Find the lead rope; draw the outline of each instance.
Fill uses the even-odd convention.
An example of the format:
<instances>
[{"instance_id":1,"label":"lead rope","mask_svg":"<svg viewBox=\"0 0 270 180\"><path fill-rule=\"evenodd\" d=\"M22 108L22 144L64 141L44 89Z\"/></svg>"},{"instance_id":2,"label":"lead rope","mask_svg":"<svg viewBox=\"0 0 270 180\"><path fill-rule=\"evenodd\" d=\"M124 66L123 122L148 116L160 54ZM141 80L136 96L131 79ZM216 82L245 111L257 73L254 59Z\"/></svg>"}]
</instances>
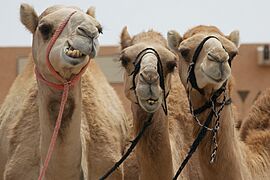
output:
<instances>
[{"instance_id":1,"label":"lead rope","mask_svg":"<svg viewBox=\"0 0 270 180\"><path fill-rule=\"evenodd\" d=\"M135 139L131 141L131 144L128 150L127 151L118 162L116 162L114 166L103 175L99 180L104 180L119 167L130 154L136 146L146 129L151 123L153 115L153 113L149 113L147 117L147 119L144 123L143 127L138 134Z\"/></svg>"},{"instance_id":2,"label":"lead rope","mask_svg":"<svg viewBox=\"0 0 270 180\"><path fill-rule=\"evenodd\" d=\"M47 169L48 165L52 155L57 138L58 134L61 124L62 117L64 110L65 104L67 100L69 89L69 84L65 84L64 87L64 91L62 95L61 103L59 112L56 123L54 130L49 147L44 164L39 176L38 180L42 180L42 179L45 175L45 173Z\"/></svg>"},{"instance_id":3,"label":"lead rope","mask_svg":"<svg viewBox=\"0 0 270 180\"><path fill-rule=\"evenodd\" d=\"M70 87L74 85L80 78L83 73L86 69L90 61L89 59L88 64L84 66L80 72L69 81L66 80L59 75L55 70L51 64L49 60L49 54L54 44L64 29L68 22L71 17L77 11L74 11L63 21L57 29L52 37L52 38L48 45L46 52L46 63L50 71L54 76L56 78L62 82L63 82L63 84L59 84L53 83L48 81L42 76L37 67L35 67L35 71L37 80L39 80L49 86L59 90L63 90L58 117L57 118L56 123L47 153L44 163L39 175L38 180L42 180L45 175L47 169L54 149L56 142L59 130L61 126L61 123L65 105L67 100Z\"/></svg>"},{"instance_id":4,"label":"lead rope","mask_svg":"<svg viewBox=\"0 0 270 180\"><path fill-rule=\"evenodd\" d=\"M223 92L224 95L220 109L217 112L216 109L215 105L216 104L212 103L212 107L214 110L216 119L214 127L212 130L213 135L212 136L212 149L211 154L210 161L211 165L215 161L218 147L217 139L218 131L220 127L220 114L225 105L229 102L229 104L231 100L229 99L228 101L226 100L227 98L225 90L226 91L225 89Z\"/></svg>"},{"instance_id":5,"label":"lead rope","mask_svg":"<svg viewBox=\"0 0 270 180\"><path fill-rule=\"evenodd\" d=\"M207 132L207 131L211 131L213 134L212 142L213 142L211 146L212 150L211 152L210 163L213 163L216 157L217 147L218 149L217 138L217 130L218 132L220 121L219 123L220 114L225 105L227 105L231 103L230 99L226 101L226 97L225 95L218 111L216 111L216 107L217 99L223 92L225 94L226 89L224 89L220 88L219 90L215 91L214 95L210 98L211 104L211 110L204 124L201 124L199 120L198 119L196 114L194 114L194 110L192 105L190 106L191 112L191 113L196 121L200 127L202 127L193 143L190 148L185 158L181 164L174 177L173 180L177 180L178 177L186 165L193 154L197 149L197 148L202 140L205 136ZM217 118L215 122L215 127L213 128L209 128L210 123L211 123L214 116ZM190 94L188 91L188 98L190 102ZM209 108L204 108L202 112ZM215 94L219 94L216 97Z\"/></svg>"}]
</instances>

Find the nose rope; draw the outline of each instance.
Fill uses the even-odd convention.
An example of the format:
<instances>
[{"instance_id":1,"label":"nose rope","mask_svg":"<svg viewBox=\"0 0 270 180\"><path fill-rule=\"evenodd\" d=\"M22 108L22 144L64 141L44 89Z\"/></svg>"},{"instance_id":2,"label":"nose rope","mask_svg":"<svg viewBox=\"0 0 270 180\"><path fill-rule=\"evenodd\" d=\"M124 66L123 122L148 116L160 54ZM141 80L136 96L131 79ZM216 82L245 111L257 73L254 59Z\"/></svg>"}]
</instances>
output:
<instances>
[{"instance_id":1,"label":"nose rope","mask_svg":"<svg viewBox=\"0 0 270 180\"><path fill-rule=\"evenodd\" d=\"M49 70L55 78L61 82L63 83L61 84L57 84L49 81L44 78L39 71L37 67L35 67L35 72L37 80L38 80L46 84L47 86L52 87L58 90L62 90L63 92L60 105L59 113L57 118L55 127L53 132L45 160L42 168L39 175L38 180L42 180L48 167L48 165L52 155L54 149L58 134L60 128L65 105L67 100L70 87L74 86L86 69L90 61L90 59L88 62L81 70L78 74L69 80L69 81L65 79L59 74L56 71L51 64L49 58L50 52L54 44L58 38L61 34L71 17L73 15L77 12L75 11L74 11L62 22L55 32L50 41L46 50L46 64Z\"/></svg>"}]
</instances>

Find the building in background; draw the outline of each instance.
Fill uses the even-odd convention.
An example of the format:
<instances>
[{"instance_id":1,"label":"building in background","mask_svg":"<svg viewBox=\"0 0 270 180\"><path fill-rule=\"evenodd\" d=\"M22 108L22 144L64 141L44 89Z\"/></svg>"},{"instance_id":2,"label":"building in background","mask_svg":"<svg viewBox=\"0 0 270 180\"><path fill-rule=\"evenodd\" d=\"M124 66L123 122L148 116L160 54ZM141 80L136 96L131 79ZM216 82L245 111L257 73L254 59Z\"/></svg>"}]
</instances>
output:
<instances>
[{"instance_id":1,"label":"building in background","mask_svg":"<svg viewBox=\"0 0 270 180\"><path fill-rule=\"evenodd\" d=\"M247 114L250 107L263 90L270 87L270 69L269 46L261 44L242 44L238 56L233 60L232 67L232 71L235 81L232 99L238 110L240 118L243 118ZM0 104L2 103L9 89L17 75L21 73L27 61L31 48L29 47L8 47L6 48L0 48L0 52L1 56L0 60L1 64L0 69ZM100 51L96 61L99 65L109 81L116 91L122 101L127 112L130 113L130 103L124 96L122 75L124 71L118 62L119 48L116 46L106 46L100 48Z\"/></svg>"}]
</instances>

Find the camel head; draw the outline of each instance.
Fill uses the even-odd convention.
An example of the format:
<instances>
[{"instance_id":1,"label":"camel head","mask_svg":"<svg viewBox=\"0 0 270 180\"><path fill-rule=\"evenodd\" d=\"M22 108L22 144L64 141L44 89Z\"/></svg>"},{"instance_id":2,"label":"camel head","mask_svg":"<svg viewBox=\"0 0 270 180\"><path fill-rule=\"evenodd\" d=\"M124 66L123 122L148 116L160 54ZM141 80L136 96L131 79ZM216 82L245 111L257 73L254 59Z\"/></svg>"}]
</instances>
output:
<instances>
[{"instance_id":1,"label":"camel head","mask_svg":"<svg viewBox=\"0 0 270 180\"><path fill-rule=\"evenodd\" d=\"M187 89L187 80L189 72L189 67L191 62L193 62L193 57L198 46L201 44L202 48L199 52L194 68L194 72L196 79L198 88L203 89L208 94L218 89L229 79L231 75L231 71L230 62L238 52L239 36L239 32L235 31L231 32L230 35L226 36L217 28L213 26L198 26L193 28L184 34L183 38L175 31L169 31L167 34L168 41L170 48L174 50L178 55L180 60L179 71L180 76L183 83ZM208 36L212 36L207 40L204 38L210 37ZM206 40L204 44L200 43Z\"/></svg>"},{"instance_id":2,"label":"camel head","mask_svg":"<svg viewBox=\"0 0 270 180\"><path fill-rule=\"evenodd\" d=\"M122 30L121 37L121 50L120 60L122 65L125 69L124 77L125 83L125 93L128 99L130 99L133 103L137 103L147 112L152 113L156 111L161 105L166 106L165 97L169 91L170 87L170 74L174 71L176 64L176 58L175 54L171 52L167 46L167 42L165 38L160 34L156 32L151 30L147 32L143 32L133 37L130 36L127 30L127 26Z\"/></svg>"},{"instance_id":3,"label":"camel head","mask_svg":"<svg viewBox=\"0 0 270 180\"><path fill-rule=\"evenodd\" d=\"M51 79L51 74L48 70L46 63L46 51L51 40L54 34L60 25L66 19L75 11L76 11L67 22L60 35L56 40L49 53L49 61L57 73L64 78L68 79L79 73L82 68L87 65L88 61L96 55L99 46L97 38L102 31L100 23L95 18L94 8L88 8L87 14L81 11L81 10L75 7L67 6L54 6L47 8L39 17L31 6L27 4L22 4L20 8L20 16L22 24L33 34L32 52L35 63L41 74L47 79Z\"/></svg>"}]
</instances>

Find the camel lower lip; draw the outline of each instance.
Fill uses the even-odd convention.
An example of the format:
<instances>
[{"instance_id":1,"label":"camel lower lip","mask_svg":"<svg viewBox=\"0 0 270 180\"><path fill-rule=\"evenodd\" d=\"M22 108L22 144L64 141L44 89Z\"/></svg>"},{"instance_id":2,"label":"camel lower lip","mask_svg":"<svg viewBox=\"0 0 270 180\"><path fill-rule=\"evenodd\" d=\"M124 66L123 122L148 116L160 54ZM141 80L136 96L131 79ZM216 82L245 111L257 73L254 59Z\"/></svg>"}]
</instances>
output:
<instances>
[{"instance_id":1,"label":"camel lower lip","mask_svg":"<svg viewBox=\"0 0 270 180\"><path fill-rule=\"evenodd\" d=\"M68 56L64 51L63 54L63 58L65 61L67 63L73 66L75 66L82 63L86 60L86 56L84 55L85 56L76 57L72 57Z\"/></svg>"}]
</instances>

